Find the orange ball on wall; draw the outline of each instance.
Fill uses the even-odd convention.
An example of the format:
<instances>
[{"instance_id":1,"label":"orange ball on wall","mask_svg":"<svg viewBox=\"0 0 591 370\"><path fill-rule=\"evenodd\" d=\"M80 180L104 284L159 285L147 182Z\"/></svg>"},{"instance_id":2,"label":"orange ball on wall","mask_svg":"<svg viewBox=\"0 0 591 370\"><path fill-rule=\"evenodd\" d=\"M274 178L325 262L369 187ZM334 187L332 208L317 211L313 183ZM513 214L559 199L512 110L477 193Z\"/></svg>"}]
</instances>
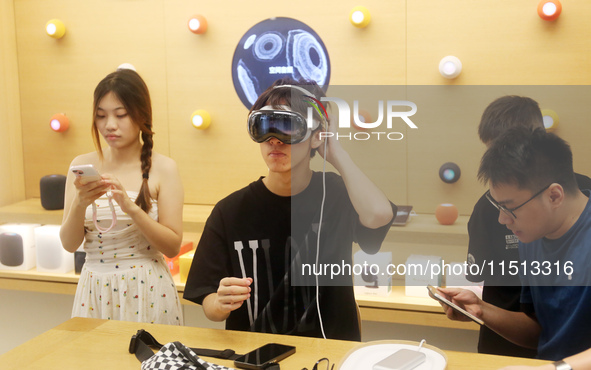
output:
<instances>
[{"instance_id":1,"label":"orange ball on wall","mask_svg":"<svg viewBox=\"0 0 591 370\"><path fill-rule=\"evenodd\" d=\"M437 206L435 212L435 216L439 223L443 225L451 225L457 220L459 213L457 207L454 205L449 203L445 203Z\"/></svg>"},{"instance_id":2,"label":"orange ball on wall","mask_svg":"<svg viewBox=\"0 0 591 370\"><path fill-rule=\"evenodd\" d=\"M202 34L206 32L208 27L207 19L202 15L194 15L188 22L188 27L190 31L196 34Z\"/></svg>"},{"instance_id":3,"label":"orange ball on wall","mask_svg":"<svg viewBox=\"0 0 591 370\"><path fill-rule=\"evenodd\" d=\"M557 19L560 15L562 10L562 6L559 0L543 0L538 4L537 11L539 16L543 19L547 21L553 21Z\"/></svg>"},{"instance_id":4,"label":"orange ball on wall","mask_svg":"<svg viewBox=\"0 0 591 370\"><path fill-rule=\"evenodd\" d=\"M59 114L54 114L50 119L50 128L56 132L62 132L66 131L69 127L69 119L64 115L66 114L57 113Z\"/></svg>"}]
</instances>

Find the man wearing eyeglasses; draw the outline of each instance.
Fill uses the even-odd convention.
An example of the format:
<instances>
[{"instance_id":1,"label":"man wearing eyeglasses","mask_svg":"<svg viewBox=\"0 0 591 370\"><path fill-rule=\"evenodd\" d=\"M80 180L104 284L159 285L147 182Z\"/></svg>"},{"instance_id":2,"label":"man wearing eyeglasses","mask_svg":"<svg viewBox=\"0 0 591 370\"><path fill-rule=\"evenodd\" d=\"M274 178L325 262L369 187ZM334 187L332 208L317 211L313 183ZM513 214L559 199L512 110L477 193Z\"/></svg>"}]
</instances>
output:
<instances>
[{"instance_id":1,"label":"man wearing eyeglasses","mask_svg":"<svg viewBox=\"0 0 591 370\"><path fill-rule=\"evenodd\" d=\"M498 221L512 231L519 239L519 261L513 261L502 270L495 266L497 274L518 273L523 281L521 300L523 312L514 312L502 309L480 299L471 291L460 289L440 289L453 301L483 320L486 326L515 343L530 348L537 348L539 359L559 360L591 347L591 293L589 267L591 263L591 204L588 190L584 193L579 190L573 170L571 151L567 143L555 135L539 129L533 131L523 128L517 128L508 131L492 143L482 159L478 177L490 187L487 198L498 210ZM451 309L443 307L451 319L468 320L457 315ZM556 368L569 369L568 365L557 361Z\"/></svg>"},{"instance_id":2,"label":"man wearing eyeglasses","mask_svg":"<svg viewBox=\"0 0 591 370\"><path fill-rule=\"evenodd\" d=\"M491 263L496 267L504 265L507 270L511 261L519 261L518 244L519 238L503 225L498 222L498 210L490 201L490 193L486 192L476 203L469 220L468 225L469 243L467 261L478 266ZM544 127L542 114L537 102L529 97L510 95L499 98L490 103L484 111L478 129L479 138L488 148L494 140L508 130L514 127L523 127L531 130ZM521 282L518 275L506 274L491 274L491 269L486 269L475 274L467 274L467 279L473 282L483 282L482 300L504 309L511 311L521 311L520 299L521 291ZM478 352L482 353L535 358L537 350L515 345L485 326L481 326L479 335ZM591 189L591 179L585 175L575 174L579 189Z\"/></svg>"}]
</instances>

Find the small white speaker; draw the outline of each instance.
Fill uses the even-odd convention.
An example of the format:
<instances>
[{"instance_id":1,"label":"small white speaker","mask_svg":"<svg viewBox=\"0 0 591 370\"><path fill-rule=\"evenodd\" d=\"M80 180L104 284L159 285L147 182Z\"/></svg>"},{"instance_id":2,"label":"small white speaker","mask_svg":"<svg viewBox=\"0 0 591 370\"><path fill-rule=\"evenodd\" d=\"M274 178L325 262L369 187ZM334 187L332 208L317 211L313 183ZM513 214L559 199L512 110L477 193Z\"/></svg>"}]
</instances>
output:
<instances>
[{"instance_id":1,"label":"small white speaker","mask_svg":"<svg viewBox=\"0 0 591 370\"><path fill-rule=\"evenodd\" d=\"M42 272L67 273L74 270L74 254L66 251L62 246L59 234L61 226L59 225L45 225L35 229L35 240L37 252L37 271Z\"/></svg>"},{"instance_id":2,"label":"small white speaker","mask_svg":"<svg viewBox=\"0 0 591 370\"><path fill-rule=\"evenodd\" d=\"M36 262L35 243L34 230L41 225L38 224L5 224L0 226L0 269L5 270L28 270L35 267Z\"/></svg>"}]
</instances>

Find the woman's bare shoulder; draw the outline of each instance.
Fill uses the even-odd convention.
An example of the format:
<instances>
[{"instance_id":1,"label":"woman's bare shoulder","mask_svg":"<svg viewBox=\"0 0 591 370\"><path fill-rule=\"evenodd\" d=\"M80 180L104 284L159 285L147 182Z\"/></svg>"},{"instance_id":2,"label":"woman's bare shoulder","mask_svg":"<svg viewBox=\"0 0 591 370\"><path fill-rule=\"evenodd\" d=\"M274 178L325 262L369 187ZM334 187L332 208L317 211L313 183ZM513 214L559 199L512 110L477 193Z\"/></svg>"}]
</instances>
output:
<instances>
[{"instance_id":1,"label":"woman's bare shoulder","mask_svg":"<svg viewBox=\"0 0 591 370\"><path fill-rule=\"evenodd\" d=\"M152 169L158 172L159 174L164 176L174 174L178 174L178 167L175 160L159 153L154 152L152 155Z\"/></svg>"}]
</instances>

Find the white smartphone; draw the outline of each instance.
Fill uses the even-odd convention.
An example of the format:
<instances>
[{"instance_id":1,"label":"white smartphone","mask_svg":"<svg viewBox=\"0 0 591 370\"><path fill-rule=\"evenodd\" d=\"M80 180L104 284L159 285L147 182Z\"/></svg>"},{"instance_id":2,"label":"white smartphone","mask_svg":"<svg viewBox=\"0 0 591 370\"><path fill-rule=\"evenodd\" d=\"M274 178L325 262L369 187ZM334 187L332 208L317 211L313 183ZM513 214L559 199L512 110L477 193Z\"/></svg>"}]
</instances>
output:
<instances>
[{"instance_id":1,"label":"white smartphone","mask_svg":"<svg viewBox=\"0 0 591 370\"><path fill-rule=\"evenodd\" d=\"M404 349L400 349L391 355L385 358L377 363L373 365L372 370L410 370L415 368L419 365L426 361L426 357L425 353L416 350Z\"/></svg>"},{"instance_id":2,"label":"white smartphone","mask_svg":"<svg viewBox=\"0 0 591 370\"><path fill-rule=\"evenodd\" d=\"M94 181L97 181L101 179L101 177L98 171L92 164L88 164L84 165L76 165L70 167L70 171L74 173L78 177L84 178L86 183Z\"/></svg>"},{"instance_id":3,"label":"white smartphone","mask_svg":"<svg viewBox=\"0 0 591 370\"><path fill-rule=\"evenodd\" d=\"M431 297L445 304L453 309L458 312L459 312L472 320L480 325L484 325L484 322L479 318L468 312L462 308L452 302L440 294L438 292L436 288L428 284L427 288Z\"/></svg>"}]
</instances>

